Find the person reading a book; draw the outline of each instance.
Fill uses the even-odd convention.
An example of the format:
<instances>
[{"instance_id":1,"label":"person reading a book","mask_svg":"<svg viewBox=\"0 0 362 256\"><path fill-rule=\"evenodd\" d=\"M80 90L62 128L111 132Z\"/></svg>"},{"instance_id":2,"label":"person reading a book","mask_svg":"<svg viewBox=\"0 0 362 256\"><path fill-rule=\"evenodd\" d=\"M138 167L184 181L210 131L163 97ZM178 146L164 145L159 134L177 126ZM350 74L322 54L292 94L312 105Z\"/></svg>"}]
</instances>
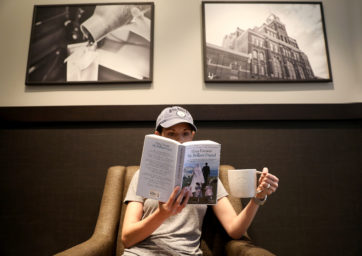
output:
<instances>
[{"instance_id":1,"label":"person reading a book","mask_svg":"<svg viewBox=\"0 0 362 256\"><path fill-rule=\"evenodd\" d=\"M205 204L187 204L192 192L186 187L181 190L179 186L175 187L167 202L163 203L156 200L144 198L136 195L136 191L138 179L137 171L130 184L125 200L127 207L123 223L122 238L122 242L125 248L124 255L202 255L201 249L199 249L202 223L208 206ZM268 168L264 168L259 180L257 189L260 191L237 215L228 198L228 194L220 180L217 181L217 203L211 206L215 214L230 237L234 239L240 239L246 232L253 220L259 208L266 200L267 196L269 196L277 190L279 179L275 176L268 172ZM165 108L159 115L156 122L156 129L155 134L176 140L181 143L193 140L195 134L197 130L191 115L186 109L177 106Z\"/></svg>"}]
</instances>

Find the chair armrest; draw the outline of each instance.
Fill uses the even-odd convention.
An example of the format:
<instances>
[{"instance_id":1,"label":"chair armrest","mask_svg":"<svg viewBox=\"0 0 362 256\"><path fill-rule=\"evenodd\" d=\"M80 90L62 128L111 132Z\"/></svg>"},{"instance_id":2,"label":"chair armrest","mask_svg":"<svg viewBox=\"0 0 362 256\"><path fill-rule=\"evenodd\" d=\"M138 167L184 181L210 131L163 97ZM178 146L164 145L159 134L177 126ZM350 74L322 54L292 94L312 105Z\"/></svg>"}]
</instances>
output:
<instances>
[{"instance_id":1,"label":"chair armrest","mask_svg":"<svg viewBox=\"0 0 362 256\"><path fill-rule=\"evenodd\" d=\"M268 256L276 256L276 255L260 247L258 247L252 244L251 241L247 240L231 240L226 244L225 248L227 256L242 256L246 255L251 256L257 256L261 255Z\"/></svg>"},{"instance_id":2,"label":"chair armrest","mask_svg":"<svg viewBox=\"0 0 362 256\"><path fill-rule=\"evenodd\" d=\"M71 248L57 254L57 256L64 256L69 255L82 256L111 255L115 248L115 242L117 234L117 230L120 218L120 214L122 205L122 200L123 192L125 167L121 166L112 166L108 170L98 217L95 229L92 237L88 240Z\"/></svg>"}]
</instances>

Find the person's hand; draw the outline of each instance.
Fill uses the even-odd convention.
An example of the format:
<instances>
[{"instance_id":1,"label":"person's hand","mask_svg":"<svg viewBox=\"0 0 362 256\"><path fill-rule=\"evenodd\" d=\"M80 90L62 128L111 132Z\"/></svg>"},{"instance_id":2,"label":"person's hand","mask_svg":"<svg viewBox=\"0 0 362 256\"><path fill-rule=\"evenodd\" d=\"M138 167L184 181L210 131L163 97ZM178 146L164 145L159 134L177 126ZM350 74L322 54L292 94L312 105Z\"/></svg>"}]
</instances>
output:
<instances>
[{"instance_id":1,"label":"person's hand","mask_svg":"<svg viewBox=\"0 0 362 256\"><path fill-rule=\"evenodd\" d=\"M191 191L186 187L182 189L180 193L179 194L180 188L178 185L173 191L168 200L166 203L159 202L159 209L162 215L166 217L171 217L169 216L175 215L181 212L188 202L189 199L191 195Z\"/></svg>"},{"instance_id":2,"label":"person's hand","mask_svg":"<svg viewBox=\"0 0 362 256\"><path fill-rule=\"evenodd\" d=\"M107 35L107 34L125 24L129 23L132 19L132 15L131 11L132 5L97 5L92 16L82 23L80 28L84 35L89 41L93 43L97 42Z\"/></svg>"},{"instance_id":3,"label":"person's hand","mask_svg":"<svg viewBox=\"0 0 362 256\"><path fill-rule=\"evenodd\" d=\"M264 167L263 170L258 182L257 192L256 197L260 199L261 199L265 198L266 194L268 196L275 192L276 191L278 187L279 179L275 176L270 173L269 174L268 168Z\"/></svg>"}]
</instances>

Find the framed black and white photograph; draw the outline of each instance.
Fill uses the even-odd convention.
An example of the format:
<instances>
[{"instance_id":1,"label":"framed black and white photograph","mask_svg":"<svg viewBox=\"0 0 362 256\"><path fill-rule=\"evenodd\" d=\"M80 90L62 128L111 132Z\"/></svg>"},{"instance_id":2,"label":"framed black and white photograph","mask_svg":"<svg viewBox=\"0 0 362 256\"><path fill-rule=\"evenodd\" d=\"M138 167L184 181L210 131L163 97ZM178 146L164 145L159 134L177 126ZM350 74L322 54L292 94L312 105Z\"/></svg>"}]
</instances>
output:
<instances>
[{"instance_id":1,"label":"framed black and white photograph","mask_svg":"<svg viewBox=\"0 0 362 256\"><path fill-rule=\"evenodd\" d=\"M322 2L214 2L203 1L202 6L204 81L209 82L305 82L330 82L332 79Z\"/></svg>"},{"instance_id":2,"label":"framed black and white photograph","mask_svg":"<svg viewBox=\"0 0 362 256\"><path fill-rule=\"evenodd\" d=\"M153 72L153 43L154 21L154 2L148 2L136 3L77 4L65 5L35 5L34 8L26 74L26 85L41 85L62 84L66 85L77 84L97 84L143 82L152 82Z\"/></svg>"}]
</instances>

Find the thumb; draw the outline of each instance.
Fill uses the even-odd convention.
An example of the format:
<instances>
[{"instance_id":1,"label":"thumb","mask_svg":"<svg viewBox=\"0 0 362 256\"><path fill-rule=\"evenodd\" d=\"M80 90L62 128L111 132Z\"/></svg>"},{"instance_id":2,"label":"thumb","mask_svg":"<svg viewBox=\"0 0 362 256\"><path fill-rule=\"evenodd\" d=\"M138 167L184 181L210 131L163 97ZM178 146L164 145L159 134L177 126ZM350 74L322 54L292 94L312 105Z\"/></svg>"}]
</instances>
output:
<instances>
[{"instance_id":1,"label":"thumb","mask_svg":"<svg viewBox=\"0 0 362 256\"><path fill-rule=\"evenodd\" d=\"M259 184L260 184L267 174L269 172L267 167L264 167L261 174L259 178Z\"/></svg>"}]
</instances>

